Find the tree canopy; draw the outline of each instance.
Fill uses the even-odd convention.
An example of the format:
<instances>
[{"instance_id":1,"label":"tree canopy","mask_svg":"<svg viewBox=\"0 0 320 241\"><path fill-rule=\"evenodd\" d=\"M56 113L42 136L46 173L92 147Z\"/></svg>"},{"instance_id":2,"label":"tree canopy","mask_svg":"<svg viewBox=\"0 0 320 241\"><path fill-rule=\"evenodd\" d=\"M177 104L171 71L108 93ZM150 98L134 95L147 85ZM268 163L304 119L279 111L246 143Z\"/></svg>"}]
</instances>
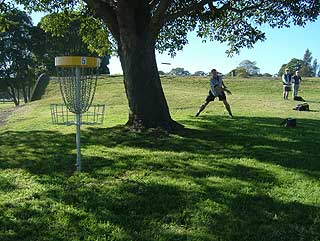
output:
<instances>
[{"instance_id":1,"label":"tree canopy","mask_svg":"<svg viewBox=\"0 0 320 241\"><path fill-rule=\"evenodd\" d=\"M46 71L50 73L55 73L54 59L56 56L67 55L81 55L86 56L90 55L102 57L110 53L110 43L108 40L108 32L100 20L97 20L89 16L82 16L81 13L72 11L73 12L65 12L49 14L43 17L37 26L33 28L32 34L32 38L34 45L33 51L39 63L45 66Z\"/></svg>"},{"instance_id":2,"label":"tree canopy","mask_svg":"<svg viewBox=\"0 0 320 241\"><path fill-rule=\"evenodd\" d=\"M76 11L72 11L68 12L56 13L49 14L42 18L40 22L40 26L46 33L51 33L52 37L56 37L58 41L62 41L60 44L64 46L65 52L69 52L69 54L80 54L84 55L90 53L96 54L102 56L107 53L110 52L111 46L110 42L108 40L108 32L104 24L99 20L95 19L91 16L86 15Z\"/></svg>"},{"instance_id":3,"label":"tree canopy","mask_svg":"<svg viewBox=\"0 0 320 241\"><path fill-rule=\"evenodd\" d=\"M320 5L318 0L305 0L301 1L281 0L270 1L260 0L240 0L242 1L208 0L124 0L86 0L82 1L76 0L15 0L16 3L22 4L35 11L46 11L50 12L65 11L71 11L78 9L87 14L91 14L103 20L117 41L120 41L120 23L117 17L118 12L122 10L122 2L129 2L129 7L142 14L147 13L151 21L146 24L150 31L158 41L156 46L159 51L168 51L173 55L187 43L187 33L191 31L197 31L198 36L206 39L224 42L228 42L229 46L228 54L238 53L242 47L253 47L253 44L260 40L265 40L265 34L258 28L264 24L268 24L273 27L288 27L292 24L303 26L308 21L314 21L319 14Z\"/></svg>"}]
</instances>

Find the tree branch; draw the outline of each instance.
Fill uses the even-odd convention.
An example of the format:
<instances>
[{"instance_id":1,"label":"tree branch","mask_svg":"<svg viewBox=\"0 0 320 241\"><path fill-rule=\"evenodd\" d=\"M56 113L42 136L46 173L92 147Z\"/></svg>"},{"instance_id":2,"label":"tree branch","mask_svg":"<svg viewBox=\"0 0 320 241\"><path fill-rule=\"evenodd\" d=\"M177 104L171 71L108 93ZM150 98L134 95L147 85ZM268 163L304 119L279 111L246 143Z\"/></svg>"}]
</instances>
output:
<instances>
[{"instance_id":1,"label":"tree branch","mask_svg":"<svg viewBox=\"0 0 320 241\"><path fill-rule=\"evenodd\" d=\"M165 18L165 22L173 20L180 17L185 16L193 12L203 9L204 6L208 4L210 4L210 9L213 8L215 9L215 7L213 7L212 0L201 0L200 2L193 4L176 12L166 16Z\"/></svg>"},{"instance_id":2,"label":"tree branch","mask_svg":"<svg viewBox=\"0 0 320 241\"><path fill-rule=\"evenodd\" d=\"M203 9L204 6L208 4L209 8L212 13L216 12L220 12L224 11L229 10L236 13L241 14L249 10L253 10L262 6L264 1L261 1L257 4L256 4L239 9L232 7L232 3L228 0L224 5L219 8L215 7L212 3L216 1L208 0L203 0L195 4L189 6L176 12L166 16L164 21L171 21L175 19L180 17L185 16L199 10Z\"/></svg>"},{"instance_id":3,"label":"tree branch","mask_svg":"<svg viewBox=\"0 0 320 241\"><path fill-rule=\"evenodd\" d=\"M151 0L149 3L149 5L151 10L155 9L155 8L158 4L160 1L161 0Z\"/></svg>"},{"instance_id":4,"label":"tree branch","mask_svg":"<svg viewBox=\"0 0 320 241\"><path fill-rule=\"evenodd\" d=\"M260 1L260 3L245 7L241 9L238 9L231 6L230 2L226 5L226 9L230 10L231 11L235 12L239 14L243 14L245 12L249 10L253 10L258 8L262 6L263 5L263 1Z\"/></svg>"},{"instance_id":5,"label":"tree branch","mask_svg":"<svg viewBox=\"0 0 320 241\"><path fill-rule=\"evenodd\" d=\"M154 39L156 39L160 30L164 24L165 22L165 18L164 20L165 13L168 8L169 7L172 0L160 0L160 2L152 17L150 22L151 36ZM159 0L154 0L156 1L152 1L149 3L155 2L159 2Z\"/></svg>"},{"instance_id":6,"label":"tree branch","mask_svg":"<svg viewBox=\"0 0 320 241\"><path fill-rule=\"evenodd\" d=\"M112 1L98 0L85 0L89 7L94 10L96 16L102 19L107 26L114 38L118 41L120 41L120 37L118 24L115 10L111 4Z\"/></svg>"}]
</instances>

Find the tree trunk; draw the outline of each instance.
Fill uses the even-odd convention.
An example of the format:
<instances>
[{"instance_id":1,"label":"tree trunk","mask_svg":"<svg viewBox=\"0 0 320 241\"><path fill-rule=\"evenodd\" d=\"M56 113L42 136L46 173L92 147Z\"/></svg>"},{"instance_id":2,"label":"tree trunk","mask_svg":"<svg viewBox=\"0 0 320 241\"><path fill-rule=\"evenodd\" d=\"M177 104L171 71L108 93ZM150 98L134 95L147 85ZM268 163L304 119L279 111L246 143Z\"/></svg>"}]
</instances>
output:
<instances>
[{"instance_id":1,"label":"tree trunk","mask_svg":"<svg viewBox=\"0 0 320 241\"><path fill-rule=\"evenodd\" d=\"M14 87L13 87L9 85L8 88L8 93L9 95L12 99L16 107L17 106L19 105L19 98L17 98L16 92Z\"/></svg>"},{"instance_id":2,"label":"tree trunk","mask_svg":"<svg viewBox=\"0 0 320 241\"><path fill-rule=\"evenodd\" d=\"M28 103L27 88L28 87L24 86L20 89L22 89L23 99L24 99L24 103Z\"/></svg>"},{"instance_id":3,"label":"tree trunk","mask_svg":"<svg viewBox=\"0 0 320 241\"><path fill-rule=\"evenodd\" d=\"M178 129L182 127L181 125L171 119L168 106L164 95L159 76L153 47L142 44L138 47L127 51L121 51L120 58L124 72L124 83L129 106L129 118L127 125L133 126L135 128L141 128L160 127L169 131Z\"/></svg>"},{"instance_id":4,"label":"tree trunk","mask_svg":"<svg viewBox=\"0 0 320 241\"><path fill-rule=\"evenodd\" d=\"M127 125L140 129L143 128L154 128L159 127L169 131L180 130L183 126L173 120L170 115L169 110L160 81L155 55L155 40L152 38L148 28L149 16L149 10L142 8L139 6L135 8L129 5L127 1L120 1L124 5L118 7L123 8L118 11L118 16L120 39L120 43L118 43L118 50L122 67L124 74L124 83L129 105L129 118Z\"/></svg>"}]
</instances>

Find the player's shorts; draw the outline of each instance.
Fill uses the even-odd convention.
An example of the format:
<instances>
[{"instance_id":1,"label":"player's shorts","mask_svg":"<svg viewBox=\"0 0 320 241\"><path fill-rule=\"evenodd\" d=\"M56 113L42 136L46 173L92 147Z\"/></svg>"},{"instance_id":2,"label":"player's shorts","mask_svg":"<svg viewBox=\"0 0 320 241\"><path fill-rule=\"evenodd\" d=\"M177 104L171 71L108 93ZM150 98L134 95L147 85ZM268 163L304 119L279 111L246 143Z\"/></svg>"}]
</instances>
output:
<instances>
[{"instance_id":1,"label":"player's shorts","mask_svg":"<svg viewBox=\"0 0 320 241\"><path fill-rule=\"evenodd\" d=\"M283 90L286 91L291 91L291 86L289 86L283 85Z\"/></svg>"},{"instance_id":2,"label":"player's shorts","mask_svg":"<svg viewBox=\"0 0 320 241\"><path fill-rule=\"evenodd\" d=\"M214 101L216 97L216 96L213 95L210 89L208 95L206 98L206 102ZM226 100L226 96L224 92L222 90L221 94L218 95L219 101L221 101Z\"/></svg>"}]
</instances>

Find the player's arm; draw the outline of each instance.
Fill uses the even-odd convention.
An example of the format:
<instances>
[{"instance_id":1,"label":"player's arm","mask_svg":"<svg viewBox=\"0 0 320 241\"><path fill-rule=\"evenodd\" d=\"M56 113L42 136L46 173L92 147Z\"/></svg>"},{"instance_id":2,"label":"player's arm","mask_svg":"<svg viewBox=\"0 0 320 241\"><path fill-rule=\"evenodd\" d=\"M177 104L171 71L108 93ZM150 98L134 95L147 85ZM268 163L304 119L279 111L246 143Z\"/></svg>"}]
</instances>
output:
<instances>
[{"instance_id":1,"label":"player's arm","mask_svg":"<svg viewBox=\"0 0 320 241\"><path fill-rule=\"evenodd\" d=\"M227 89L226 84L225 86L224 81L222 81L222 87L226 89Z\"/></svg>"},{"instance_id":2,"label":"player's arm","mask_svg":"<svg viewBox=\"0 0 320 241\"><path fill-rule=\"evenodd\" d=\"M232 94L230 90L229 91L226 85L225 85L223 81L222 80L222 85L223 89L222 87L223 91L224 91L228 93L228 94Z\"/></svg>"}]
</instances>

